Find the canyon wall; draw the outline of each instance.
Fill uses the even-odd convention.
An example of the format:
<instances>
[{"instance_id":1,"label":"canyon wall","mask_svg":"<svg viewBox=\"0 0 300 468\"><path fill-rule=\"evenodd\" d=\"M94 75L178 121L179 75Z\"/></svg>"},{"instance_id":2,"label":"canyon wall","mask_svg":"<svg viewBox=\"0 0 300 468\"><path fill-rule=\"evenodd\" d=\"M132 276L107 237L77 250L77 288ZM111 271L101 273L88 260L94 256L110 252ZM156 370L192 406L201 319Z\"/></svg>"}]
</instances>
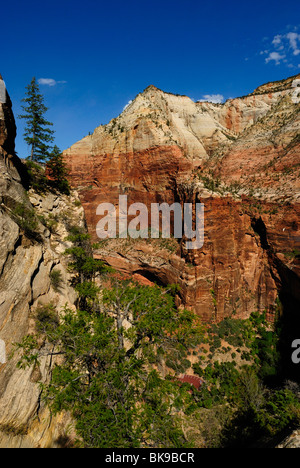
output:
<instances>
[{"instance_id":1,"label":"canyon wall","mask_svg":"<svg viewBox=\"0 0 300 468\"><path fill-rule=\"evenodd\" d=\"M45 407L42 398L42 391L37 381L45 381L49 378L54 361L50 357L42 359L40 366L24 370L17 367L20 356L18 352L12 355L15 349L14 344L22 341L23 337L35 330L35 313L38 307L52 303L60 310L65 304L73 306L76 296L70 286L66 260L62 254L69 244L64 240L67 236L66 221L85 226L83 209L78 207L76 194L70 198L52 193L37 194L31 188L28 192L28 178L26 169L14 152L16 128L10 100L5 88L4 81L0 79L1 98L0 103L0 341L0 447L5 448L59 447L64 437L67 418L65 414L54 419ZM50 274L54 269L61 272L62 281L61 288L57 292L51 284ZM50 232L45 221L54 218L58 220L55 230ZM22 211L31 217L30 225L25 226L26 216L22 217Z\"/></svg>"},{"instance_id":2,"label":"canyon wall","mask_svg":"<svg viewBox=\"0 0 300 468\"><path fill-rule=\"evenodd\" d=\"M69 197L50 192L38 193L29 188L27 170L14 151L16 129L11 102L0 75L0 447L62 447L68 439L71 422L67 414L53 418L45 407L38 381L47 382L55 361L45 357L40 365L25 371L17 367L19 353L11 355L15 343L34 330L37 307L52 303L59 309L65 305L74 307L76 297L69 283L70 277L64 252L70 245L66 240L69 225L85 226L86 221L92 237L96 242L97 207L99 203L108 202L118 205L119 195L127 194L129 203L144 202L149 209L152 202L204 203L205 209L204 246L197 250L186 250L186 239L109 239L100 241L96 255L121 273L145 284L179 284L177 304L192 309L207 322L219 321L226 317L247 318L253 310L266 311L271 320L277 311L285 316L286 347L283 352L290 351L291 338L298 338L300 293L299 170L300 163L299 140L299 107L298 92L299 76L261 86L248 96L227 101L225 104L197 103L185 96L175 96L150 86L131 103L120 116L65 151L64 155L70 171L70 182L76 190ZM23 210L33 218L35 227L30 236L19 213ZM55 269L61 272L62 286L56 291L51 283L50 274ZM77 191L84 207L79 207Z\"/></svg>"},{"instance_id":3,"label":"canyon wall","mask_svg":"<svg viewBox=\"0 0 300 468\"><path fill-rule=\"evenodd\" d=\"M267 310L271 318L278 308L279 300L288 284L295 281L291 294L297 303L298 297L300 228L299 223L299 166L299 75L280 82L263 85L247 96L229 100L224 104L194 102L186 96L173 95L150 86L125 108L122 114L107 125L98 127L93 133L63 152L70 171L70 182L79 192L86 214L89 231L97 242L96 227L99 218L96 214L97 205L106 201L118 207L119 194L127 194L129 203L142 202L150 209L151 203L202 202L205 206L205 233L204 246L198 250L185 250L185 240L125 240L117 239L103 242L96 255L120 271L137 279L161 284L176 283L181 287L177 302L195 311L206 321L218 321L230 316L245 318L254 310Z\"/></svg>"}]
</instances>

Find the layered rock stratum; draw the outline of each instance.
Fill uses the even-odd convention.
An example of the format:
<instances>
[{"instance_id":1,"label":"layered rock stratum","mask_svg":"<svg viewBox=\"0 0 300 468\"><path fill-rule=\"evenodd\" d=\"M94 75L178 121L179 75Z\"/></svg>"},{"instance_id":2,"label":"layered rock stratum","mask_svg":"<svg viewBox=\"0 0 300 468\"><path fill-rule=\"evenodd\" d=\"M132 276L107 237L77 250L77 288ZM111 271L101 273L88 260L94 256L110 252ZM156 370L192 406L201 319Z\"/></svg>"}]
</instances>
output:
<instances>
[{"instance_id":1,"label":"layered rock stratum","mask_svg":"<svg viewBox=\"0 0 300 468\"><path fill-rule=\"evenodd\" d=\"M218 321L230 316L245 318L254 310L266 310L271 319L282 305L290 314L297 315L300 297L299 268L300 228L299 222L300 178L299 114L300 74L284 80L263 85L247 96L229 100L222 104L195 102L188 97L166 93L152 85L134 99L117 118L102 126L64 152L65 159L69 167L71 184L78 190L84 207L90 232L96 242L96 225L100 218L96 213L97 205L106 201L118 207L119 195L128 195L128 204L141 201L150 209L151 203L200 202L205 204L205 232L203 248L186 251L184 241L116 239L102 243L97 255L118 270L145 282L164 284L175 283L181 287L177 302L195 311L206 321Z\"/></svg>"},{"instance_id":2,"label":"layered rock stratum","mask_svg":"<svg viewBox=\"0 0 300 468\"><path fill-rule=\"evenodd\" d=\"M223 104L193 101L185 96L175 96L150 86L127 107L122 114L63 152L70 171L70 181L79 194L83 207L79 207L77 192L73 191L70 197L52 193L38 193L28 187L28 176L23 164L15 153L16 127L11 104L4 82L0 75L0 447L61 447L70 433L71 421L65 414L53 418L43 404L41 389L37 382L48 382L55 360L45 357L39 366L25 370L17 369L18 353L8 359L17 342L34 330L36 309L52 302L58 309L66 305L73 307L76 300L75 292L69 285L70 275L63 252L69 245L66 239L69 225L85 226L86 221L91 234L96 242L97 206L104 201L118 205L119 195L127 194L129 204L143 201L149 208L151 203L200 202L205 206L204 246L199 250L186 250L185 239L114 239L101 241L96 255L123 274L146 284L176 284L180 286L177 303L193 310L206 322L220 321L225 317L246 318L255 310L267 310L270 320L279 312L284 318L283 352L289 357L292 339L298 339L300 292L299 173L300 163L299 140L299 93L300 75L279 82L263 85L247 96L229 100ZM22 209L35 218L34 235L29 235L20 219ZM61 271L62 283L58 291L53 288L49 275L55 269ZM278 447L295 446L297 433Z\"/></svg>"}]
</instances>

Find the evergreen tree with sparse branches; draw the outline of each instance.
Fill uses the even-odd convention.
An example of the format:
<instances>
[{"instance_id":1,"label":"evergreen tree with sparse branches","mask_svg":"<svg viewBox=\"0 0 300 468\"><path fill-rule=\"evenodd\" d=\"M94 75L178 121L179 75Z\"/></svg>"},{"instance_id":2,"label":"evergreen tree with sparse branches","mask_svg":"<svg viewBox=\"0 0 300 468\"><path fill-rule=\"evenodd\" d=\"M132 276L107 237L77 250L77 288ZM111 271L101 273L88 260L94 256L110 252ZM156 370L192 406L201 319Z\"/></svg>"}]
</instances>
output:
<instances>
[{"instance_id":1,"label":"evergreen tree with sparse branches","mask_svg":"<svg viewBox=\"0 0 300 468\"><path fill-rule=\"evenodd\" d=\"M41 162L46 160L49 156L50 147L49 143L54 141L53 135L54 131L50 128L53 124L45 119L44 116L48 109L44 103L44 98L40 91L38 84L35 77L33 77L32 81L26 88L26 97L21 101L25 103L22 107L24 114L17 116L21 119L26 119L26 124L24 134L24 139L31 149L30 156L27 158L32 161Z\"/></svg>"},{"instance_id":2,"label":"evergreen tree with sparse branches","mask_svg":"<svg viewBox=\"0 0 300 468\"><path fill-rule=\"evenodd\" d=\"M68 171L62 153L59 148L55 145L52 151L49 155L49 159L47 162L47 171L53 186L59 190L62 193L69 195L70 193L70 187L69 183L67 179Z\"/></svg>"}]
</instances>

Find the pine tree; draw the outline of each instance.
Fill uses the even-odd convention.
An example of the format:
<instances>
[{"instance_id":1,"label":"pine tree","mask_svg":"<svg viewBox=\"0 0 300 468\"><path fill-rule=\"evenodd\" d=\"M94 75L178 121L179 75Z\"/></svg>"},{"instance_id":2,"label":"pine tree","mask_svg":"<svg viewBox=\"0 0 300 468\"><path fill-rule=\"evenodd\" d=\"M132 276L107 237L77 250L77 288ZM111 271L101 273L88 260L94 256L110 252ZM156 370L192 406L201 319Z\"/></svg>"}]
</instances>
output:
<instances>
[{"instance_id":1,"label":"pine tree","mask_svg":"<svg viewBox=\"0 0 300 468\"><path fill-rule=\"evenodd\" d=\"M68 171L65 163L63 157L62 153L59 148L55 145L52 151L49 155L49 159L47 162L47 174L51 181L53 186L59 190L59 191L68 195L70 192L70 187L69 183L67 179Z\"/></svg>"},{"instance_id":2,"label":"pine tree","mask_svg":"<svg viewBox=\"0 0 300 468\"><path fill-rule=\"evenodd\" d=\"M50 382L42 385L44 400L54 414L65 410L72 414L81 448L150 448L155 447L182 448L187 447L187 440L182 428L184 412L192 413L195 403L190 387L181 384L174 376L174 371L179 374L192 364L184 358L202 341L202 327L198 319L192 312L177 310L174 296L175 286L165 289L140 285L129 280L122 280L106 277L107 289L100 289L99 280L109 269L99 260L94 258L88 235L78 227L73 227L67 240L74 245L64 252L71 258L70 270L74 275L72 283L79 296L76 308L71 310L66 306L60 314L52 303L38 308L36 318L36 334L26 336L15 347L22 353L17 367L24 368L33 365L39 366L39 359L46 356L61 356L53 369ZM171 366L170 375L163 376L167 367Z\"/></svg>"},{"instance_id":3,"label":"pine tree","mask_svg":"<svg viewBox=\"0 0 300 468\"><path fill-rule=\"evenodd\" d=\"M17 116L21 119L26 119L26 125L24 135L24 139L31 148L31 153L28 159L39 162L46 160L48 157L50 148L49 143L53 142L54 138L53 137L54 131L49 128L53 124L45 119L44 116L48 109L44 104L44 98L40 91L38 84L35 77L33 77L32 81L26 88L26 97L21 101L26 104L21 108L24 110L24 114Z\"/></svg>"}]
</instances>

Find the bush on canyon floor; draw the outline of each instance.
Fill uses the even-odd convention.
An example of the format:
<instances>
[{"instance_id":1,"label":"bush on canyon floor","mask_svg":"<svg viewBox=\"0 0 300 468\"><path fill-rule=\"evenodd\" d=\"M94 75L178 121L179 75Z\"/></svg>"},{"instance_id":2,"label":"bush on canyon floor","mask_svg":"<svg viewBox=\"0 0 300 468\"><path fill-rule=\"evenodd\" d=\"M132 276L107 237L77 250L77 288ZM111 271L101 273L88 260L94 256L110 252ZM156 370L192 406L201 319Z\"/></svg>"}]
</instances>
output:
<instances>
[{"instance_id":1,"label":"bush on canyon floor","mask_svg":"<svg viewBox=\"0 0 300 468\"><path fill-rule=\"evenodd\" d=\"M247 446L267 443L275 436L288 429L292 429L300 425L300 408L299 389L296 384L296 391L287 387L280 377L281 365L278 349L281 329L279 321L272 326L266 320L265 314L257 313L252 314L248 320L232 319L226 319L222 322L208 328L209 337L208 342L213 349L210 362L204 366L201 360L193 365L194 371L205 381L197 398L198 407L208 409L214 413L218 407L226 405L227 411L226 421L220 422L217 436L215 424L213 435L207 430L207 440L209 444L211 437L222 447L227 447L240 445ZM236 353L231 353L231 359L222 361L224 341L234 346L238 346ZM221 340L216 348L216 337ZM243 364L243 356L247 357Z\"/></svg>"}]
</instances>

